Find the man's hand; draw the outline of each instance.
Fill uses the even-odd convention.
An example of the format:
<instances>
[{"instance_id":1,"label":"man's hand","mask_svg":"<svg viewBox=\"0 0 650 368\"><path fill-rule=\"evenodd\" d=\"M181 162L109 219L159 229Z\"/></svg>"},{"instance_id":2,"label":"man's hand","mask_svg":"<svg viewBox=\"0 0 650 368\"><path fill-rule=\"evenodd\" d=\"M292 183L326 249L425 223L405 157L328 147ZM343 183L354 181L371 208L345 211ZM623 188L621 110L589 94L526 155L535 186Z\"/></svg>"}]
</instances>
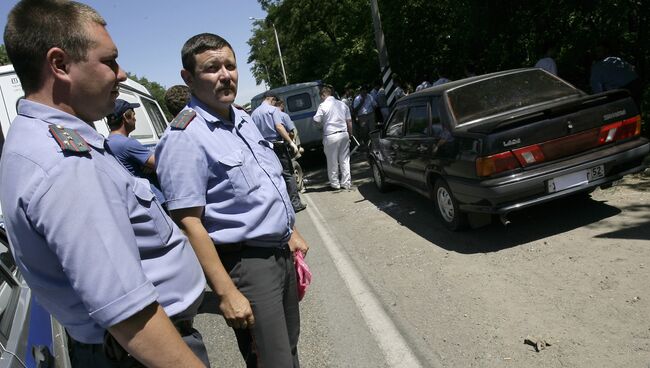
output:
<instances>
[{"instance_id":1,"label":"man's hand","mask_svg":"<svg viewBox=\"0 0 650 368\"><path fill-rule=\"evenodd\" d=\"M254 325L254 320L251 307L249 302L236 287L223 265L212 240L202 224L201 218L204 208L199 206L191 208L170 210L172 218L186 234L198 258L210 287L220 299L219 308L229 326L236 328L246 328Z\"/></svg>"},{"instance_id":2,"label":"man's hand","mask_svg":"<svg viewBox=\"0 0 650 368\"><path fill-rule=\"evenodd\" d=\"M305 240L297 230L294 226L291 237L289 240L288 244L292 252L298 251L302 252L305 257L309 249L309 245L307 244Z\"/></svg>"},{"instance_id":3,"label":"man's hand","mask_svg":"<svg viewBox=\"0 0 650 368\"><path fill-rule=\"evenodd\" d=\"M292 152L294 155L298 153L298 149L297 145L293 142L291 142L290 144L289 142L290 149L291 147Z\"/></svg>"},{"instance_id":4,"label":"man's hand","mask_svg":"<svg viewBox=\"0 0 650 368\"><path fill-rule=\"evenodd\" d=\"M228 326L234 328L251 328L255 323L255 321L251 306L247 298L237 289L233 288L231 291L221 296L219 307Z\"/></svg>"}]
</instances>

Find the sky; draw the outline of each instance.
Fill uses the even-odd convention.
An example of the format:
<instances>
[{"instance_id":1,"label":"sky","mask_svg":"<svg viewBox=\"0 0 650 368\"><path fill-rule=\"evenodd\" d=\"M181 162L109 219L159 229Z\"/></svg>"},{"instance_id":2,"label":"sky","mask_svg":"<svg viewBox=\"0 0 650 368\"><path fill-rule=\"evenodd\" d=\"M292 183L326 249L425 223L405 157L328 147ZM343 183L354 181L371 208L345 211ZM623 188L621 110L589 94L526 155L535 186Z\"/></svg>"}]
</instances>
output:
<instances>
[{"instance_id":1,"label":"sky","mask_svg":"<svg viewBox=\"0 0 650 368\"><path fill-rule=\"evenodd\" d=\"M256 85L255 80L250 71L250 65L246 63L250 49L246 42L252 35L253 22L248 17L263 18L267 15L256 0L239 0L233 1L217 0L78 0L91 6L101 14L108 24L107 28L119 51L118 63L126 71L159 83L167 88L177 84L183 84L180 74L181 65L180 51L185 41L193 35L206 32L218 34L226 39L234 49L238 61L239 83L236 103L241 104L249 102L252 97L266 89L264 84ZM19 0L0 0L0 29L4 31L8 13Z\"/></svg>"}]
</instances>

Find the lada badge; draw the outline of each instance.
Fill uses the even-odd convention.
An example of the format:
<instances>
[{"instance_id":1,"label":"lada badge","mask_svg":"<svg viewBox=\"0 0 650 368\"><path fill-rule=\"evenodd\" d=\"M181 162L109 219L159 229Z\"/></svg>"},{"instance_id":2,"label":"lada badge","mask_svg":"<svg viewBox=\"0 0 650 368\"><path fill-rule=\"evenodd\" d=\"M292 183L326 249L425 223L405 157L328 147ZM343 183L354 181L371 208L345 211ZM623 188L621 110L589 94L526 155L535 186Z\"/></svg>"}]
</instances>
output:
<instances>
[{"instance_id":1,"label":"lada badge","mask_svg":"<svg viewBox=\"0 0 650 368\"><path fill-rule=\"evenodd\" d=\"M521 139L519 138L515 138L517 139L511 139L507 141L504 141L503 144L504 147L507 147L519 144L521 143Z\"/></svg>"}]
</instances>

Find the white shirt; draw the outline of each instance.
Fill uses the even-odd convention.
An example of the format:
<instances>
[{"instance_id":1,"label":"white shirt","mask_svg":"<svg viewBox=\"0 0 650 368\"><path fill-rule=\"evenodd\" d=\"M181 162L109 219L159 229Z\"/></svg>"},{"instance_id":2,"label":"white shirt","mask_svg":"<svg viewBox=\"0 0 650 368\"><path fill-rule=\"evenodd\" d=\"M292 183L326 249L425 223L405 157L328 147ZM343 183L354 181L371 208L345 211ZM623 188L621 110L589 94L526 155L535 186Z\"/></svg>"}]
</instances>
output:
<instances>
[{"instance_id":1,"label":"white shirt","mask_svg":"<svg viewBox=\"0 0 650 368\"><path fill-rule=\"evenodd\" d=\"M557 67L555 62L551 57L546 57L541 59L535 64L535 68L539 68L545 70L554 75L557 75Z\"/></svg>"},{"instance_id":2,"label":"white shirt","mask_svg":"<svg viewBox=\"0 0 650 368\"><path fill-rule=\"evenodd\" d=\"M336 99L332 96L328 96L319 106L317 112L313 118L315 122L323 124L323 135L326 136L339 132L347 132L347 120L351 120L351 114L348 106L344 103Z\"/></svg>"}]
</instances>

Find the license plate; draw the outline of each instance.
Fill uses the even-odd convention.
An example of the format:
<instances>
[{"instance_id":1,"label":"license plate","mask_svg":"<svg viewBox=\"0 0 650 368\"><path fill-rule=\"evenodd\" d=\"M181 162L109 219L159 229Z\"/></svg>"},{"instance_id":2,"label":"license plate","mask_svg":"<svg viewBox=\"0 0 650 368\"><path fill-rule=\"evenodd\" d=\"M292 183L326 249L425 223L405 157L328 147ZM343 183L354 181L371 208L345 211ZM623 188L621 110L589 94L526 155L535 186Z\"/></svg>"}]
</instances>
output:
<instances>
[{"instance_id":1,"label":"license plate","mask_svg":"<svg viewBox=\"0 0 650 368\"><path fill-rule=\"evenodd\" d=\"M589 169L561 176L551 179L547 183L547 189L549 193L552 193L579 186L584 185L590 182L601 178L605 176L604 165L598 165L600 166L593 167Z\"/></svg>"}]
</instances>

